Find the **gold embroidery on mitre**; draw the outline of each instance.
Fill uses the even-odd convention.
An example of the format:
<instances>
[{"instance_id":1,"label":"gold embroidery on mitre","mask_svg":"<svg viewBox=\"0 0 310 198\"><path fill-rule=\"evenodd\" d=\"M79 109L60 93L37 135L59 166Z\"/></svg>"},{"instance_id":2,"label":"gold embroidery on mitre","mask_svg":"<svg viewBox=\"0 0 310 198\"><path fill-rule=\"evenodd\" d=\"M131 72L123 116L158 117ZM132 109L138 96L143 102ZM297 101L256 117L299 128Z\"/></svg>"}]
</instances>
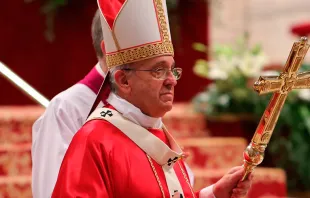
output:
<instances>
[{"instance_id":1,"label":"gold embroidery on mitre","mask_svg":"<svg viewBox=\"0 0 310 198\"><path fill-rule=\"evenodd\" d=\"M151 44L134 48L122 51L120 51L114 54L108 54L106 57L106 62L109 68L116 66L134 62L138 60L143 60L149 58L167 54L168 55L173 55L174 53L172 43L154 43L156 44Z\"/></svg>"},{"instance_id":2,"label":"gold embroidery on mitre","mask_svg":"<svg viewBox=\"0 0 310 198\"><path fill-rule=\"evenodd\" d=\"M125 1L122 6L115 19L113 23L112 34L113 39L115 43L115 45L118 51L122 50L121 49L117 38L116 37L114 30L115 31L114 27L115 29L115 23L120 15L121 11L123 10L125 6L128 1L129 0L125 0Z\"/></svg>"},{"instance_id":3,"label":"gold embroidery on mitre","mask_svg":"<svg viewBox=\"0 0 310 198\"><path fill-rule=\"evenodd\" d=\"M163 4L162 0L154 0L156 7L157 11L157 15L163 39L163 42L167 43L171 43L170 39L169 34L168 26L166 22L165 12L163 6Z\"/></svg>"},{"instance_id":4,"label":"gold embroidery on mitre","mask_svg":"<svg viewBox=\"0 0 310 198\"><path fill-rule=\"evenodd\" d=\"M155 6L156 6L157 16L159 23L159 27L163 41L161 42L148 44L141 46L128 49L111 54L107 54L106 57L106 61L108 68L111 68L116 66L134 62L162 55L174 55L174 52L172 43L170 40L169 31L168 26L166 21L165 12L163 6L162 0L154 0Z\"/></svg>"}]
</instances>

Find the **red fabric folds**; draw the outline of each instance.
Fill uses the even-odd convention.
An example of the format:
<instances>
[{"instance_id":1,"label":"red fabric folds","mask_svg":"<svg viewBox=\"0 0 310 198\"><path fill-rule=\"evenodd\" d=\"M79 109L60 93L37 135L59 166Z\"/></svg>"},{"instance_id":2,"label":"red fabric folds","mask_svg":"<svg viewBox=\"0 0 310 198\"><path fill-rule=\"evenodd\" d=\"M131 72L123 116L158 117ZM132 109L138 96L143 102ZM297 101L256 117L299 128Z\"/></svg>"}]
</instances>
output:
<instances>
[{"instance_id":1,"label":"red fabric folds","mask_svg":"<svg viewBox=\"0 0 310 198\"><path fill-rule=\"evenodd\" d=\"M98 0L98 4L109 25L112 30L113 28L114 21L115 21L118 14L126 0Z\"/></svg>"}]
</instances>

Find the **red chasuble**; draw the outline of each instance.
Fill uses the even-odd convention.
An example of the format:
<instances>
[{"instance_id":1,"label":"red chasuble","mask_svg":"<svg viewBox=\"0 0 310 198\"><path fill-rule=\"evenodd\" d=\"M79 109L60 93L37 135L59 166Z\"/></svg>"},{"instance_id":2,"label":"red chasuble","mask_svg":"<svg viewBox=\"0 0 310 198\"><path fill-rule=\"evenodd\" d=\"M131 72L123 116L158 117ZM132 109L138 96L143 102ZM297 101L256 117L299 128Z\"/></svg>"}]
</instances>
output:
<instances>
[{"instance_id":1,"label":"red chasuble","mask_svg":"<svg viewBox=\"0 0 310 198\"><path fill-rule=\"evenodd\" d=\"M130 139L116 127L107 121L103 120L91 120L84 125L77 133L74 137L67 151L61 167L56 185L52 195L53 198L64 197L89 197L93 198L100 197L131 198L150 197L154 198L165 197L170 197L163 170L153 159L147 157L146 153L142 150ZM184 197L198 197L198 193L193 193L184 164L182 160L178 160L173 166L176 174L183 189ZM163 131L158 129L149 129L148 131L169 145L168 139Z\"/></svg>"}]
</instances>

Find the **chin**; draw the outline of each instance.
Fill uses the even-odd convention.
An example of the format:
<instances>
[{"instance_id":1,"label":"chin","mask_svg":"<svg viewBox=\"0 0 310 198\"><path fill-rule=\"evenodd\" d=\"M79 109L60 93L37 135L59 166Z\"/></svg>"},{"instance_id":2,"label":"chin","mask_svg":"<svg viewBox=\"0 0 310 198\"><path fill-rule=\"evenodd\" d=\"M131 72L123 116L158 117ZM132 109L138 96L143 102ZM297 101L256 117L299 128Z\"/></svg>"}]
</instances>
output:
<instances>
[{"instance_id":1,"label":"chin","mask_svg":"<svg viewBox=\"0 0 310 198\"><path fill-rule=\"evenodd\" d=\"M152 117L162 117L168 112L172 109L172 102L167 102L165 103L164 103L159 106L158 106L156 115Z\"/></svg>"},{"instance_id":2,"label":"chin","mask_svg":"<svg viewBox=\"0 0 310 198\"><path fill-rule=\"evenodd\" d=\"M167 102L164 103L162 108L165 109L166 113L167 112L171 110L173 106L173 102L171 101Z\"/></svg>"}]
</instances>

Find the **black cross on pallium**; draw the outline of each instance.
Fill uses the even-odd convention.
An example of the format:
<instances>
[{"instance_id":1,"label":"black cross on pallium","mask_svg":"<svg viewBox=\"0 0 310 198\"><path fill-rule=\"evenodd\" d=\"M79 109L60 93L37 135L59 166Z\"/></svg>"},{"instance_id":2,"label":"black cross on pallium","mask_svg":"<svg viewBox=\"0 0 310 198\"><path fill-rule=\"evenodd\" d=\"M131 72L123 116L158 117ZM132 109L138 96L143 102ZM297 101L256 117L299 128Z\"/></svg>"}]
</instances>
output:
<instances>
[{"instance_id":1,"label":"black cross on pallium","mask_svg":"<svg viewBox=\"0 0 310 198\"><path fill-rule=\"evenodd\" d=\"M180 158L176 157L172 159L170 157L169 160L167 162L168 166L169 166L174 163Z\"/></svg>"},{"instance_id":2,"label":"black cross on pallium","mask_svg":"<svg viewBox=\"0 0 310 198\"><path fill-rule=\"evenodd\" d=\"M183 198L183 196L184 195L180 194L180 198ZM178 192L178 190L174 190L174 194L177 192ZM173 195L172 195L173 198L175 196Z\"/></svg>"},{"instance_id":3,"label":"black cross on pallium","mask_svg":"<svg viewBox=\"0 0 310 198\"><path fill-rule=\"evenodd\" d=\"M107 112L104 111L100 112L100 114L102 117L106 117L107 115L111 117L113 115L111 111L109 110L105 111Z\"/></svg>"}]
</instances>

